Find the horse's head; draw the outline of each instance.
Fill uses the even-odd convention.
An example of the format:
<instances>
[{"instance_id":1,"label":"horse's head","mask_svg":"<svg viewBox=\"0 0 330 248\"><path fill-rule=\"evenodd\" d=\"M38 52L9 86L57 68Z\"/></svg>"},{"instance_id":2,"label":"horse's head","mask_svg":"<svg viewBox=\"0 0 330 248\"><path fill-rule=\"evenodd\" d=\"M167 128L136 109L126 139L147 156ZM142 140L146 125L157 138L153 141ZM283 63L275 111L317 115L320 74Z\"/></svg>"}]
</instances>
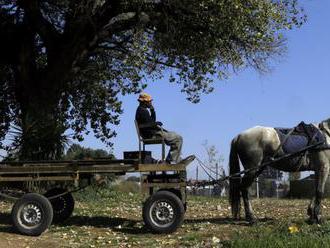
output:
<instances>
[{"instance_id":1,"label":"horse's head","mask_svg":"<svg viewBox=\"0 0 330 248\"><path fill-rule=\"evenodd\" d=\"M328 119L327 119L323 121L319 124L320 129L324 131L325 131L325 132L330 138L330 118Z\"/></svg>"}]
</instances>

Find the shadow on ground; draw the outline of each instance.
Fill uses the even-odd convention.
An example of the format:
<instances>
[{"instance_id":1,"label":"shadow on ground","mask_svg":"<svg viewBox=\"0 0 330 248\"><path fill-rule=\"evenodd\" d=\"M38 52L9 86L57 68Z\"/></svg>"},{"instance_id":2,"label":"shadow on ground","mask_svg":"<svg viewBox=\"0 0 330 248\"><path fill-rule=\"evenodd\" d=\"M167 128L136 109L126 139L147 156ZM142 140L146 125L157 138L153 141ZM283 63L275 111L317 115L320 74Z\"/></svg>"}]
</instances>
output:
<instances>
[{"instance_id":1,"label":"shadow on ground","mask_svg":"<svg viewBox=\"0 0 330 248\"><path fill-rule=\"evenodd\" d=\"M86 226L90 226L100 228L108 228L116 231L125 233L130 234L141 234L148 233L147 229L140 225L137 225L141 222L140 221L124 218L113 218L105 216L72 216L72 217L65 221L65 222L58 224L58 226L79 226L77 227Z\"/></svg>"},{"instance_id":2,"label":"shadow on ground","mask_svg":"<svg viewBox=\"0 0 330 248\"><path fill-rule=\"evenodd\" d=\"M86 226L90 226L98 228L108 228L115 231L124 233L129 234L145 234L151 232L143 226L142 220L135 220L124 218L113 218L105 216L72 216L67 220L63 223L57 224L57 226L64 227L74 226L79 227ZM243 220L236 220L226 217L219 218L214 218L190 219L185 219L184 224L187 225L208 223L220 225L229 225L249 226L250 224ZM11 225L11 215L8 213L0 213L0 232L7 233L15 233ZM273 224L275 220L271 218L261 218L263 219L258 219L258 223Z\"/></svg>"},{"instance_id":3,"label":"shadow on ground","mask_svg":"<svg viewBox=\"0 0 330 248\"><path fill-rule=\"evenodd\" d=\"M141 220L135 220L124 218L114 218L103 216L74 216L69 219L63 223L59 224L59 226L91 226L99 228L109 228L116 231L128 234L142 234L151 233L144 226ZM245 221L235 221L230 218L204 218L202 219L186 219L184 222L185 225L196 224L209 223L221 225L229 225L227 224L246 226L251 225ZM264 218L257 221L260 223L272 223L274 220L270 218Z\"/></svg>"},{"instance_id":4,"label":"shadow on ground","mask_svg":"<svg viewBox=\"0 0 330 248\"><path fill-rule=\"evenodd\" d=\"M15 233L14 229L12 227L11 215L8 213L0 213L0 232L7 233ZM3 225L5 226L2 226Z\"/></svg>"},{"instance_id":5,"label":"shadow on ground","mask_svg":"<svg viewBox=\"0 0 330 248\"><path fill-rule=\"evenodd\" d=\"M243 220L233 220L232 218L226 217L221 217L217 218L207 218L197 219L199 218L193 219L187 219L183 222L186 224L197 224L208 223L206 222L213 224L226 225L230 224L230 225L249 226L251 226L252 225L248 222L242 219ZM257 220L256 224L261 223L265 223L269 224L273 223L274 219L270 218L261 218Z\"/></svg>"}]
</instances>

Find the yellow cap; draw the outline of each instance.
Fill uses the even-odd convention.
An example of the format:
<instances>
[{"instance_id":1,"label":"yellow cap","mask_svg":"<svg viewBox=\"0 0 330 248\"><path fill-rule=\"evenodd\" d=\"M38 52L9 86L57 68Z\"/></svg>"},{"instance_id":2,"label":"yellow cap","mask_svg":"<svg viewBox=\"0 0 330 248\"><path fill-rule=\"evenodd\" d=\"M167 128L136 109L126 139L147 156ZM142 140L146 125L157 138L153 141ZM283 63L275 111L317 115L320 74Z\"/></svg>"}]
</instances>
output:
<instances>
[{"instance_id":1,"label":"yellow cap","mask_svg":"<svg viewBox=\"0 0 330 248\"><path fill-rule=\"evenodd\" d=\"M152 101L152 99L151 95L148 94L144 92L142 92L139 96L138 101L143 102L148 102Z\"/></svg>"}]
</instances>

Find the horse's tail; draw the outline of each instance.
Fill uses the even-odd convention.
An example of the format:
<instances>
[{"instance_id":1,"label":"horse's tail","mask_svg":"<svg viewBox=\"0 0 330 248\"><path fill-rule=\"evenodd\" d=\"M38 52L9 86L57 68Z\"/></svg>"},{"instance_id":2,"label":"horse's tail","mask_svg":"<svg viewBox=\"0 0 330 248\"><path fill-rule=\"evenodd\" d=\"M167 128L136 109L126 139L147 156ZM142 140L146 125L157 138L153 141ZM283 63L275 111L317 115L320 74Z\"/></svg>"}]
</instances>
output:
<instances>
[{"instance_id":1,"label":"horse's tail","mask_svg":"<svg viewBox=\"0 0 330 248\"><path fill-rule=\"evenodd\" d=\"M229 179L229 201L231 205L232 215L234 219L238 219L240 216L240 187L241 179L240 175L236 175ZM238 157L237 147L237 143L239 136L237 136L232 140L229 161L229 169L230 175L232 175L240 172L239 155Z\"/></svg>"}]
</instances>

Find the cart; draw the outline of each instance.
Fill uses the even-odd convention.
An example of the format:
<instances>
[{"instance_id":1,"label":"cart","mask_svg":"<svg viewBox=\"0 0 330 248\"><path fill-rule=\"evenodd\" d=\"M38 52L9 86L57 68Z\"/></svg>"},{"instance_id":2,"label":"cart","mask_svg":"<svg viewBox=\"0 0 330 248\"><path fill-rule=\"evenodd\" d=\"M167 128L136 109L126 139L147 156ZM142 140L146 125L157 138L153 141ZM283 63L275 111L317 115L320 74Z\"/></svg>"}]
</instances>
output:
<instances>
[{"instance_id":1,"label":"cart","mask_svg":"<svg viewBox=\"0 0 330 248\"><path fill-rule=\"evenodd\" d=\"M182 224L186 208L186 168L190 162L169 165L167 164L153 164L141 162L141 159L132 159L114 160L103 159L99 160L65 161L17 162L0 162L0 199L10 200L15 201L11 212L13 225L17 231L24 235L37 236L41 234L50 227L51 223L62 222L69 218L74 210L74 200L72 193L80 189L81 180L89 180L96 174L111 174L123 175L127 173L141 173L141 185L142 191L145 195L143 206L142 214L145 225L153 232L158 233L167 233L174 232ZM46 183L49 187L45 193L40 193L38 186ZM28 190L23 186L28 184L36 186ZM2 185L11 185L9 187Z\"/></svg>"}]
</instances>

